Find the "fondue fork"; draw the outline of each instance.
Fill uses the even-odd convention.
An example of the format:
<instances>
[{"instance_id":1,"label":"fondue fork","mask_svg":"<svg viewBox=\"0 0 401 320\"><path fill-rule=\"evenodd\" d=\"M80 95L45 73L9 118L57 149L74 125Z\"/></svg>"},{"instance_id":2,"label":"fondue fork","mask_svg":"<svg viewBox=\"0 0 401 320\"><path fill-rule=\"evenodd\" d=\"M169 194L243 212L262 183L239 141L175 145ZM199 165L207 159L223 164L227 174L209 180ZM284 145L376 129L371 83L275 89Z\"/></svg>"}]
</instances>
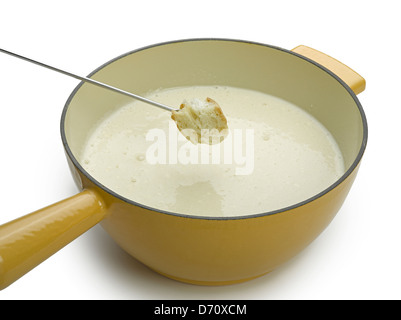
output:
<instances>
[{"instance_id":1,"label":"fondue fork","mask_svg":"<svg viewBox=\"0 0 401 320\"><path fill-rule=\"evenodd\" d=\"M80 76L64 70L57 68L35 60L26 57L6 50L0 48L0 52L7 54L12 56L29 62L49 69L63 74L85 82L119 93L152 105L168 111L178 111L178 109L174 108L138 95L115 87L109 85L87 77Z\"/></svg>"}]
</instances>

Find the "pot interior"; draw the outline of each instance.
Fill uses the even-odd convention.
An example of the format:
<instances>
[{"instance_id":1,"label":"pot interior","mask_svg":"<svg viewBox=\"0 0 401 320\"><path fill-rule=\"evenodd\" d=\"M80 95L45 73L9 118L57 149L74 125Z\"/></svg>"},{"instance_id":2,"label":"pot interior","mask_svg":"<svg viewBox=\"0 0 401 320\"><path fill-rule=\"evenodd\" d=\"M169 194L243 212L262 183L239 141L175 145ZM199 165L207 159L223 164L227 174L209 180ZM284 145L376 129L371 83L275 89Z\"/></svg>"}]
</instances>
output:
<instances>
[{"instance_id":1,"label":"pot interior","mask_svg":"<svg viewBox=\"0 0 401 320\"><path fill-rule=\"evenodd\" d=\"M358 100L348 87L331 74L317 65L291 52L277 48L259 44L237 41L204 39L173 42L149 47L132 52L115 59L92 73L91 77L108 84L143 96L156 89L186 86L215 85L229 86L255 90L281 98L302 108L323 124L330 132L336 141L343 155L346 171L353 170L361 158L366 138L366 122ZM78 166L81 159L81 154L87 140L92 131L105 117L132 100L128 97L85 83L79 85L70 97L64 110L62 125L62 135L70 156L76 159Z\"/></svg>"}]
</instances>

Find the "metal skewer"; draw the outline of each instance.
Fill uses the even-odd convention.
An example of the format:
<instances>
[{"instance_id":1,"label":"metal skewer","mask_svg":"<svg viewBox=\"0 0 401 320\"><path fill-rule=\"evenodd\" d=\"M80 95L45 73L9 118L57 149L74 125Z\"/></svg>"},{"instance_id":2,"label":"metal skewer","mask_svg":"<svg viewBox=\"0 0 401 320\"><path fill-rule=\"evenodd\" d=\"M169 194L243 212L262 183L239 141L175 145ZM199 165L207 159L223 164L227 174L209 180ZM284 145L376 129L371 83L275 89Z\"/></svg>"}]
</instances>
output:
<instances>
[{"instance_id":1,"label":"metal skewer","mask_svg":"<svg viewBox=\"0 0 401 320\"><path fill-rule=\"evenodd\" d=\"M20 55L0 48L0 52L2 52L9 55L49 69L63 74L91 84L123 94L130 97L152 105L163 109L169 111L173 111L177 109L171 107L146 98L124 90L111 86L93 79L77 75L72 73L37 61Z\"/></svg>"}]
</instances>

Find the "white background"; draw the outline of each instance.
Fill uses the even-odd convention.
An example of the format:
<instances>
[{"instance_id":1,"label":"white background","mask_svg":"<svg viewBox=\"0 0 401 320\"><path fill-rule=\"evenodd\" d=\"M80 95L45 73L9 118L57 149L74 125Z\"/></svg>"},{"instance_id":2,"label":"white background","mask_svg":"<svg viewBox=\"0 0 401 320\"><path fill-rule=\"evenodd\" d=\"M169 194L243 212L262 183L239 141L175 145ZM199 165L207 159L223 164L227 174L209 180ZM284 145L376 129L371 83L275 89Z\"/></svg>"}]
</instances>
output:
<instances>
[{"instance_id":1,"label":"white background","mask_svg":"<svg viewBox=\"0 0 401 320\"><path fill-rule=\"evenodd\" d=\"M399 98L401 66L399 1L384 0L288 1L187 0L107 1L92 0L80 1L26 1L14 0L0 2L0 47L85 75L100 65L121 54L150 44L179 39L205 37L221 37L256 41L291 49L300 44L311 46L332 56L350 66L366 78L367 88L359 97L367 116L369 127L369 141L357 179L344 205L330 226L302 253L277 270L263 277L243 284L221 287L199 287L173 281L154 273L121 250L98 225L0 293L0 300L9 299L401 299L401 246L400 171L401 107ZM78 81L0 53L0 193L1 199L0 224L70 196L77 192L67 167L59 132L60 115L65 102Z\"/></svg>"}]
</instances>

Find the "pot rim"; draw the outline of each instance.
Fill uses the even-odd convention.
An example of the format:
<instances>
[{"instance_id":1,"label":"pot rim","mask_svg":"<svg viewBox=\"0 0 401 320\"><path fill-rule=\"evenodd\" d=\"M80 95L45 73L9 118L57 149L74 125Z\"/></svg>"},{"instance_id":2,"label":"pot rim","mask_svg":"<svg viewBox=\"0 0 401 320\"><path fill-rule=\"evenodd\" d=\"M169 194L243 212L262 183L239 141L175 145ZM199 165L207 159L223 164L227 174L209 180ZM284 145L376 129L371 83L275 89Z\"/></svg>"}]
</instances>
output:
<instances>
[{"instance_id":1,"label":"pot rim","mask_svg":"<svg viewBox=\"0 0 401 320\"><path fill-rule=\"evenodd\" d=\"M67 112L70 104L75 95L84 83L82 80L72 92L66 102L62 111L60 128L62 141L67 154L74 166L78 168L82 174L98 187L113 196L127 203L152 211L160 213L184 218L206 220L238 220L258 218L281 213L303 206L325 195L334 189L350 176L360 163L366 148L368 136L368 128L366 116L361 104L356 95L346 83L334 73L318 63L310 59L295 52L275 46L253 41L224 38L191 38L189 39L176 40L158 43L133 50L114 58L100 66L90 73L87 77L89 78L108 65L120 59L132 54L160 46L186 42L201 41L219 41L236 42L267 47L289 54L296 56L313 64L334 78L346 89L353 99L359 111L363 126L363 136L361 145L358 154L349 169L334 183L314 196L290 206L271 211L241 216L214 217L210 216L201 216L177 213L151 207L129 199L122 196L105 186L89 174L81 165L72 152L68 144L65 132L65 121Z\"/></svg>"}]
</instances>

